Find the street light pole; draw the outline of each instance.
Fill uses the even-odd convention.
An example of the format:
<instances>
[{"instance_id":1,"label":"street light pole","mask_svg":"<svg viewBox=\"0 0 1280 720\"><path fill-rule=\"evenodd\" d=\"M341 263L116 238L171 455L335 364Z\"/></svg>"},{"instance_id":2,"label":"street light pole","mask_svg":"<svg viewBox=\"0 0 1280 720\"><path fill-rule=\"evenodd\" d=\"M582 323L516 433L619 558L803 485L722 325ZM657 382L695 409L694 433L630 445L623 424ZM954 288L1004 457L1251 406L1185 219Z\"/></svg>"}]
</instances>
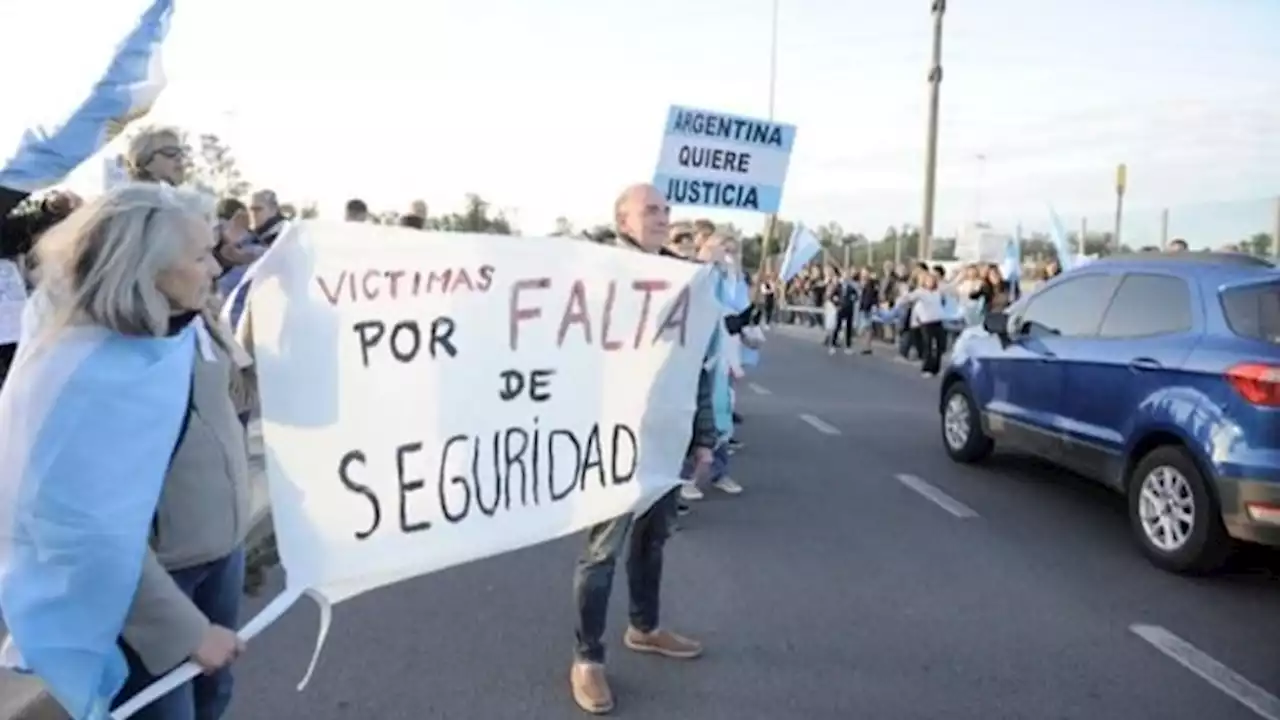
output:
<instances>
[{"instance_id":1,"label":"street light pole","mask_svg":"<svg viewBox=\"0 0 1280 720\"><path fill-rule=\"evenodd\" d=\"M979 154L975 156L978 165L977 170L975 201L975 211L974 224L980 224L983 222L982 215L982 210L984 186L984 174L987 157L985 154Z\"/></svg>"},{"instance_id":2,"label":"street light pole","mask_svg":"<svg viewBox=\"0 0 1280 720\"><path fill-rule=\"evenodd\" d=\"M943 72L941 63L943 22L946 6L946 0L932 0L932 12L934 23L931 66L928 78L930 89L930 102L927 135L923 219L921 231L921 260L927 260L931 258L934 224L934 212L936 187L938 120L940 100L940 89L943 77Z\"/></svg>"},{"instance_id":3,"label":"street light pole","mask_svg":"<svg viewBox=\"0 0 1280 720\"><path fill-rule=\"evenodd\" d=\"M773 0L772 5L771 36L769 71L768 109L768 118L771 122L774 118L776 95L778 46L778 28L779 22L780 0ZM771 269L770 254L771 240L777 226L777 217L775 212L767 216L761 247L761 260L762 268L766 270Z\"/></svg>"}]
</instances>

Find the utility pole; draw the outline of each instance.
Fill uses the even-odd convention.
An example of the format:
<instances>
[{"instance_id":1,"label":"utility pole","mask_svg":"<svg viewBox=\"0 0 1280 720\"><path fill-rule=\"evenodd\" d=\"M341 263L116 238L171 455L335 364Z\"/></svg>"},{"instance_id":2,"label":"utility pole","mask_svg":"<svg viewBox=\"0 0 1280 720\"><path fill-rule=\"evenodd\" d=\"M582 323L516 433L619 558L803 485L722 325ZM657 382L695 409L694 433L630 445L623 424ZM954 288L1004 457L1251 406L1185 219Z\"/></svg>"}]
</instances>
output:
<instances>
[{"instance_id":1,"label":"utility pole","mask_svg":"<svg viewBox=\"0 0 1280 720\"><path fill-rule=\"evenodd\" d=\"M776 97L778 47L778 35L780 0L773 0L772 7L770 57L770 71L768 97L768 118L771 122L774 118ZM770 270L772 265L770 251L773 236L777 226L777 216L775 212L767 217L761 246L762 269Z\"/></svg>"},{"instance_id":2,"label":"utility pole","mask_svg":"<svg viewBox=\"0 0 1280 720\"><path fill-rule=\"evenodd\" d=\"M1123 211L1123 201L1127 183L1127 166L1123 163L1117 165L1115 182L1116 192L1115 222L1113 240L1114 247L1112 249L1113 252L1119 252L1121 247L1121 231Z\"/></svg>"},{"instance_id":3,"label":"utility pole","mask_svg":"<svg viewBox=\"0 0 1280 720\"><path fill-rule=\"evenodd\" d=\"M926 261L931 258L936 186L938 123L940 99L940 89L943 78L943 71L941 63L943 23L947 0L932 0L932 12L934 23L931 64L928 79L930 87L930 100L927 135L923 218L920 244L921 260Z\"/></svg>"},{"instance_id":4,"label":"utility pole","mask_svg":"<svg viewBox=\"0 0 1280 720\"><path fill-rule=\"evenodd\" d=\"M1085 254L1085 245L1088 235L1088 223L1087 218L1082 217L1081 220L1080 227L1079 246L1077 249L1077 255L1082 256Z\"/></svg>"},{"instance_id":5,"label":"utility pole","mask_svg":"<svg viewBox=\"0 0 1280 720\"><path fill-rule=\"evenodd\" d=\"M1280 196L1275 199L1275 210L1274 225L1272 233L1272 253L1280 260Z\"/></svg>"},{"instance_id":6,"label":"utility pole","mask_svg":"<svg viewBox=\"0 0 1280 720\"><path fill-rule=\"evenodd\" d=\"M1161 217L1160 248L1162 252L1166 250L1168 241L1169 229L1169 210L1166 208L1162 210Z\"/></svg>"}]
</instances>

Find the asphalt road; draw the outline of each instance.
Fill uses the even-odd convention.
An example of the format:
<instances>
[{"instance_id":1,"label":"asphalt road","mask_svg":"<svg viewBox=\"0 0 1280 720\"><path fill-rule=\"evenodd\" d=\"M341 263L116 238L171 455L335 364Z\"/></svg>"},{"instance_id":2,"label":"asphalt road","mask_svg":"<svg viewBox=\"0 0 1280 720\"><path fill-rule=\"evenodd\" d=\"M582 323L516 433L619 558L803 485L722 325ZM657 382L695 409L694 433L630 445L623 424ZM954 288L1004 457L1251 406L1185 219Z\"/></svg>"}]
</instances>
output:
<instances>
[{"instance_id":1,"label":"asphalt road","mask_svg":"<svg viewBox=\"0 0 1280 720\"><path fill-rule=\"evenodd\" d=\"M886 357L829 357L810 341L774 331L763 365L740 392L745 448L735 456L732 473L748 490L736 499L712 495L695 509L667 549L663 620L707 642L706 657L686 664L633 655L618 641L625 624L625 585L615 587L609 669L619 701L615 716L636 719L767 720L836 718L981 720L1134 719L1280 720L1280 560L1271 552L1245 552L1225 575L1196 581L1152 569L1130 546L1121 500L1080 480L1026 460L998 456L984 468L958 468L944 456L937 433L937 383ZM240 664L232 718L537 720L579 717L566 689L572 637L571 572L582 539L573 538L385 588L337 607L325 653L308 689L296 692L315 638L318 614L304 603L256 640ZM1176 657L1198 668L1213 683L1190 671Z\"/></svg>"}]
</instances>

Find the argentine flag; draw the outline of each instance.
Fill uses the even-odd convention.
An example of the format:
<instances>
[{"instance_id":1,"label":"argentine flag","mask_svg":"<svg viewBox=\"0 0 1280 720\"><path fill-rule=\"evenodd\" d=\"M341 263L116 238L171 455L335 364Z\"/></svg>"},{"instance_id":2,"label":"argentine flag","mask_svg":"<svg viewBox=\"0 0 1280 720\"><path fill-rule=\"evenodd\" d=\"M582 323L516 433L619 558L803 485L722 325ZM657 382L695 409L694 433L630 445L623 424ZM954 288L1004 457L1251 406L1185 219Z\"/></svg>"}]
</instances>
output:
<instances>
[{"instance_id":1,"label":"argentine flag","mask_svg":"<svg viewBox=\"0 0 1280 720\"><path fill-rule=\"evenodd\" d=\"M38 676L49 691L74 720L103 720L127 676L126 662L117 645L139 580L151 525L169 463L186 416L198 330L198 320L177 335L162 338L128 337L97 327L75 326L39 336L22 346L0 394L0 547L0 611L12 636L5 641L5 661Z\"/></svg>"},{"instance_id":2,"label":"argentine flag","mask_svg":"<svg viewBox=\"0 0 1280 720\"><path fill-rule=\"evenodd\" d=\"M104 74L88 91L88 96L74 109L68 108L65 116L59 115L53 124L26 129L14 154L8 157L0 154L0 187L27 193L37 192L60 182L122 132L128 124L148 113L166 83L160 60L160 47L168 31L175 0L155 0L142 15L137 25L118 47ZM51 47L57 48L59 38L54 28L47 39ZM74 58L74 48L61 48L69 51Z\"/></svg>"},{"instance_id":3,"label":"argentine flag","mask_svg":"<svg viewBox=\"0 0 1280 720\"><path fill-rule=\"evenodd\" d=\"M1020 296L1019 286L1022 267L1022 229L1020 225L1016 228L1014 236L1007 240L1003 259L1000 265L1001 274L1010 287L1012 295L1015 299Z\"/></svg>"},{"instance_id":4,"label":"argentine flag","mask_svg":"<svg viewBox=\"0 0 1280 720\"><path fill-rule=\"evenodd\" d=\"M1078 264L1076 253L1072 252L1066 233L1059 216L1051 206L1049 210L1051 219L1051 234L1060 269L1065 272ZM1081 243L1080 254L1083 254L1083 237Z\"/></svg>"},{"instance_id":5,"label":"argentine flag","mask_svg":"<svg viewBox=\"0 0 1280 720\"><path fill-rule=\"evenodd\" d=\"M821 244L817 236L801 224L797 223L794 227L783 259L779 276L783 283L788 282L798 274L804 267L821 249Z\"/></svg>"}]
</instances>

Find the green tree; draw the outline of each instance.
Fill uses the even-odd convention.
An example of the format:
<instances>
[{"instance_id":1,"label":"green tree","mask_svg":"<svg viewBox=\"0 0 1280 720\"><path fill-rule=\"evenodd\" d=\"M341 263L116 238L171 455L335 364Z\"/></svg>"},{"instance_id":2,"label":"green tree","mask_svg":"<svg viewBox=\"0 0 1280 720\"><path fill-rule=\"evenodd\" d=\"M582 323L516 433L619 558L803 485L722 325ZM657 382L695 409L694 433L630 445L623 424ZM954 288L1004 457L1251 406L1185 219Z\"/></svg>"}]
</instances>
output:
<instances>
[{"instance_id":1,"label":"green tree","mask_svg":"<svg viewBox=\"0 0 1280 720\"><path fill-rule=\"evenodd\" d=\"M244 178L230 148L218 135L210 133L198 134L193 144L188 133L183 139L187 154L187 171L188 181L195 187L220 197L242 198L248 194L251 185Z\"/></svg>"},{"instance_id":2,"label":"green tree","mask_svg":"<svg viewBox=\"0 0 1280 720\"><path fill-rule=\"evenodd\" d=\"M574 229L572 224L565 216L560 216L555 219L555 226L551 235L557 237L566 237L574 234Z\"/></svg>"},{"instance_id":3,"label":"green tree","mask_svg":"<svg viewBox=\"0 0 1280 720\"><path fill-rule=\"evenodd\" d=\"M509 235L513 232L509 222L500 212L490 216L491 205L477 194L471 193L466 196L466 202L463 213L456 213L429 219L428 228L463 233L481 233Z\"/></svg>"},{"instance_id":4,"label":"green tree","mask_svg":"<svg viewBox=\"0 0 1280 720\"><path fill-rule=\"evenodd\" d=\"M1269 257L1272 252L1273 240L1270 234L1266 233L1255 233L1246 240L1241 243L1242 250L1256 256L1263 257Z\"/></svg>"}]
</instances>

